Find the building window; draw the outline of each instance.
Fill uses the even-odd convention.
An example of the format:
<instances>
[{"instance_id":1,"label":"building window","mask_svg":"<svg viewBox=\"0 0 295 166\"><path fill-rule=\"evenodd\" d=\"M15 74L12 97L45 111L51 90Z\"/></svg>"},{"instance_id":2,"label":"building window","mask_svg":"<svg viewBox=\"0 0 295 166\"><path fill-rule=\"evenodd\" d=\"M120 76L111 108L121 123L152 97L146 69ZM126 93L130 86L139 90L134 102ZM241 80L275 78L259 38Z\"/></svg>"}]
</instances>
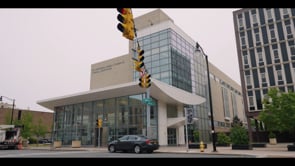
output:
<instances>
[{"instance_id":1,"label":"building window","mask_svg":"<svg viewBox=\"0 0 295 166\"><path fill-rule=\"evenodd\" d=\"M257 23L257 15L256 14L252 14L252 20L253 24Z\"/></svg>"},{"instance_id":2,"label":"building window","mask_svg":"<svg viewBox=\"0 0 295 166\"><path fill-rule=\"evenodd\" d=\"M270 28L269 31L270 29L270 33L271 39L274 39L275 37L275 33L274 28Z\"/></svg>"},{"instance_id":3,"label":"building window","mask_svg":"<svg viewBox=\"0 0 295 166\"><path fill-rule=\"evenodd\" d=\"M247 85L251 85L251 77L252 76L248 75L246 77L246 83Z\"/></svg>"},{"instance_id":4,"label":"building window","mask_svg":"<svg viewBox=\"0 0 295 166\"><path fill-rule=\"evenodd\" d=\"M288 13L288 9L286 8L282 8L282 11L283 15L287 15Z\"/></svg>"},{"instance_id":5,"label":"building window","mask_svg":"<svg viewBox=\"0 0 295 166\"><path fill-rule=\"evenodd\" d=\"M223 106L224 110L224 116L226 117L230 117L229 104L229 99L228 101L229 96L228 98L228 92L226 88L222 87L222 92L223 104L224 108Z\"/></svg>"},{"instance_id":6,"label":"building window","mask_svg":"<svg viewBox=\"0 0 295 166\"><path fill-rule=\"evenodd\" d=\"M261 81L262 83L266 83L266 78L265 73L261 73Z\"/></svg>"},{"instance_id":7,"label":"building window","mask_svg":"<svg viewBox=\"0 0 295 166\"><path fill-rule=\"evenodd\" d=\"M291 57L295 56L295 45L291 45L290 47Z\"/></svg>"},{"instance_id":8,"label":"building window","mask_svg":"<svg viewBox=\"0 0 295 166\"><path fill-rule=\"evenodd\" d=\"M243 27L244 26L243 23L243 18L238 18L239 27Z\"/></svg>"},{"instance_id":9,"label":"building window","mask_svg":"<svg viewBox=\"0 0 295 166\"><path fill-rule=\"evenodd\" d=\"M249 96L248 99L249 97L249 106L252 107L254 106L254 101L253 96Z\"/></svg>"},{"instance_id":10,"label":"building window","mask_svg":"<svg viewBox=\"0 0 295 166\"><path fill-rule=\"evenodd\" d=\"M273 49L273 53L275 61L277 59L279 59L278 50L279 49Z\"/></svg>"},{"instance_id":11,"label":"building window","mask_svg":"<svg viewBox=\"0 0 295 166\"><path fill-rule=\"evenodd\" d=\"M243 56L244 58L244 65L248 65L248 55L247 54Z\"/></svg>"},{"instance_id":12,"label":"building window","mask_svg":"<svg viewBox=\"0 0 295 166\"><path fill-rule=\"evenodd\" d=\"M259 32L257 32L255 33L256 43L260 42L260 39Z\"/></svg>"},{"instance_id":13,"label":"building window","mask_svg":"<svg viewBox=\"0 0 295 166\"><path fill-rule=\"evenodd\" d=\"M266 9L267 14L267 18L268 20L272 19L272 14L271 9Z\"/></svg>"},{"instance_id":14,"label":"building window","mask_svg":"<svg viewBox=\"0 0 295 166\"><path fill-rule=\"evenodd\" d=\"M286 26L286 29L287 35L292 34L291 25L289 24L284 26Z\"/></svg>"},{"instance_id":15,"label":"building window","mask_svg":"<svg viewBox=\"0 0 295 166\"><path fill-rule=\"evenodd\" d=\"M243 46L247 45L246 44L245 36L241 36L241 45Z\"/></svg>"},{"instance_id":16,"label":"building window","mask_svg":"<svg viewBox=\"0 0 295 166\"><path fill-rule=\"evenodd\" d=\"M278 81L281 81L282 79L282 70L277 70L277 75Z\"/></svg>"},{"instance_id":17,"label":"building window","mask_svg":"<svg viewBox=\"0 0 295 166\"><path fill-rule=\"evenodd\" d=\"M262 52L258 52L258 54L259 62L263 62L263 59Z\"/></svg>"}]
</instances>

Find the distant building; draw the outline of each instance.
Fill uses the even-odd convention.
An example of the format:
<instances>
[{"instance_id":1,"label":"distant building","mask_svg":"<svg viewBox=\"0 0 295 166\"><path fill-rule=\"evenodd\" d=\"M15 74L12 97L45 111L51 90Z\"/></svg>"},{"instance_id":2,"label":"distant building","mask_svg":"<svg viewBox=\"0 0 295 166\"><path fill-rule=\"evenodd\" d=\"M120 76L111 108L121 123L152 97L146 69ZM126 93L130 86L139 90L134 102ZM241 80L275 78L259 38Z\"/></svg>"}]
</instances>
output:
<instances>
[{"instance_id":1,"label":"distant building","mask_svg":"<svg viewBox=\"0 0 295 166\"><path fill-rule=\"evenodd\" d=\"M233 12L234 26L236 37L236 41L242 87L245 111L248 120L255 120L256 128L257 130L262 129L262 125L255 119L263 108L262 100L267 93L269 88L274 87L278 88L283 92L294 91L295 79L295 44L294 40L295 28L295 8L249 8L245 9L241 9Z\"/></svg>"},{"instance_id":2,"label":"distant building","mask_svg":"<svg viewBox=\"0 0 295 166\"><path fill-rule=\"evenodd\" d=\"M51 137L51 132L53 124L53 113L51 112L44 112L26 109L14 108L13 111L13 119L12 119L11 119L12 111L12 106L9 104L2 102L0 102L0 124L10 124L11 121L12 120L12 122L22 119L24 114L26 113L30 113L32 116L32 124L34 125L38 125L40 119L43 125L47 126L47 128L48 132L46 136L49 138Z\"/></svg>"},{"instance_id":3,"label":"distant building","mask_svg":"<svg viewBox=\"0 0 295 166\"><path fill-rule=\"evenodd\" d=\"M100 145L106 146L108 141L126 134L143 134L157 140L162 145L182 145L186 143L185 120L184 108L189 108L193 110L193 122L188 125L188 139L193 140L193 131L200 131L200 140L207 142L212 142L212 127L210 121L209 89L206 62L204 56L196 53L196 42L175 25L172 19L159 9L158 9L134 19L138 38L134 41L129 41L129 53L124 55L91 65L90 91L41 100L36 103L55 112L54 123L54 139L61 139L63 145L70 145L73 139L80 139L82 145L88 145L97 146L99 137ZM228 132L234 116L238 116L245 123L241 86L210 63L209 64L214 124L215 132ZM148 89L142 88L138 85L139 81L139 72L135 71L133 58L138 55L132 50L136 48L138 43L144 51L144 60L145 66L152 79L152 86ZM98 118L103 120L103 127L99 131L96 124ZM154 102L148 102L150 97Z\"/></svg>"}]
</instances>

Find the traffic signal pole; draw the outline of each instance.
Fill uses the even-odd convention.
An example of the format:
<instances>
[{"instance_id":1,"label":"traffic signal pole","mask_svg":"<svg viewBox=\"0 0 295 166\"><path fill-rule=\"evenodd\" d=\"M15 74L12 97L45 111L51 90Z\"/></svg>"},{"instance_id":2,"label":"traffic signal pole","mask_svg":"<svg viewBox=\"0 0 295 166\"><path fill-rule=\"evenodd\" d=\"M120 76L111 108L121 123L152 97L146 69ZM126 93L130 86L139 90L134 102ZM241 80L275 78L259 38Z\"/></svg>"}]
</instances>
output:
<instances>
[{"instance_id":1,"label":"traffic signal pole","mask_svg":"<svg viewBox=\"0 0 295 166\"><path fill-rule=\"evenodd\" d=\"M185 127L186 129L185 130L186 134L185 132L186 138L186 149L188 153L189 149L188 138L188 126L187 113L187 108L184 108L185 114Z\"/></svg>"},{"instance_id":2,"label":"traffic signal pole","mask_svg":"<svg viewBox=\"0 0 295 166\"><path fill-rule=\"evenodd\" d=\"M117 8L117 11L120 13L117 15L117 19L119 22L117 25L118 30L122 33L123 37L124 37L132 41L134 40L134 37L137 41L137 48L136 50L137 58L133 57L134 63L134 67L135 71L139 72L139 77L140 75L139 81L140 81L138 85L143 88L146 88L146 98L148 102L146 104L146 116L147 116L146 120L146 124L147 136L150 138L152 133L150 125L150 112L152 101L150 98L150 90L151 82L150 78L151 76L147 71L143 62L144 58L143 53L144 55L144 50L141 49L137 38L137 35L135 26L132 12L131 8Z\"/></svg>"},{"instance_id":3,"label":"traffic signal pole","mask_svg":"<svg viewBox=\"0 0 295 166\"><path fill-rule=\"evenodd\" d=\"M98 128L98 148L100 148L100 128Z\"/></svg>"},{"instance_id":4,"label":"traffic signal pole","mask_svg":"<svg viewBox=\"0 0 295 166\"><path fill-rule=\"evenodd\" d=\"M147 106L146 111L147 109L146 113L147 119L147 135L150 139L151 138L151 134L150 121L150 105L149 104L145 105ZM150 88L147 88L146 90L147 98L150 98Z\"/></svg>"}]
</instances>

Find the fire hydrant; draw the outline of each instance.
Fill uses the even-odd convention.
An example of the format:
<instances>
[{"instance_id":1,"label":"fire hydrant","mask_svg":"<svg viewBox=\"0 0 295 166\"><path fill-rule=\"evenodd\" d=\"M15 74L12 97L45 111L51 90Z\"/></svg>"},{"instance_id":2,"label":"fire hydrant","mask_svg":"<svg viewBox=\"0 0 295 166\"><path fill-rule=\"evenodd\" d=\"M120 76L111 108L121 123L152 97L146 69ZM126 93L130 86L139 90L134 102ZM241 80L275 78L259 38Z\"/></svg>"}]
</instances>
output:
<instances>
[{"instance_id":1,"label":"fire hydrant","mask_svg":"<svg viewBox=\"0 0 295 166\"><path fill-rule=\"evenodd\" d=\"M200 152L204 152L204 144L202 140L200 143Z\"/></svg>"}]
</instances>

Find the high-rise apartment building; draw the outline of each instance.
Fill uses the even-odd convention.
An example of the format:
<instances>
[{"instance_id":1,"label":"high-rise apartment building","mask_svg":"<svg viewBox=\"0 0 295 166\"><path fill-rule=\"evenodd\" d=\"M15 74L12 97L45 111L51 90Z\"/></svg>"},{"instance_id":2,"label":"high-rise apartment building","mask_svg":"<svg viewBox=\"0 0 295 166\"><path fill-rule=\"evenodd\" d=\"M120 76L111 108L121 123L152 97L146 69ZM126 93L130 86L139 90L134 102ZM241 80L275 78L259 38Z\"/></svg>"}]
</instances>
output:
<instances>
[{"instance_id":1,"label":"high-rise apartment building","mask_svg":"<svg viewBox=\"0 0 295 166\"><path fill-rule=\"evenodd\" d=\"M283 92L294 91L295 79L295 8L247 8L245 9L241 9L233 12L234 26L236 38L237 51L240 71L242 89L244 98L244 104L247 117L249 121L255 118L263 108L262 100L267 93L269 88L274 87L278 88ZM259 129L260 124L255 127Z\"/></svg>"}]
</instances>

